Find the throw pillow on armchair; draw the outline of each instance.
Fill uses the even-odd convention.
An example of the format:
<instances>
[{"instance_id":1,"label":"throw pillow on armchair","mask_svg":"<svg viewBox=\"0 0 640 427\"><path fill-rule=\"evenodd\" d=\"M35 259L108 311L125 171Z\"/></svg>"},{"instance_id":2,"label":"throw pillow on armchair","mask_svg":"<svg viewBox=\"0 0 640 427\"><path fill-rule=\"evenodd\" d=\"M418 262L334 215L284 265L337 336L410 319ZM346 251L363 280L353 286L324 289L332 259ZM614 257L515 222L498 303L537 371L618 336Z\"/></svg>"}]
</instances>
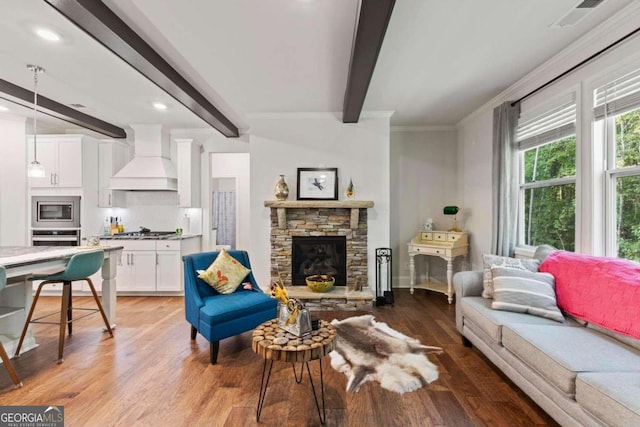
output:
<instances>
[{"instance_id":1,"label":"throw pillow on armchair","mask_svg":"<svg viewBox=\"0 0 640 427\"><path fill-rule=\"evenodd\" d=\"M198 270L198 277L214 288L218 292L222 294L228 294L233 293L247 276L251 270L245 267L228 254L226 250L222 249L219 254L210 266L204 271Z\"/></svg>"}]
</instances>

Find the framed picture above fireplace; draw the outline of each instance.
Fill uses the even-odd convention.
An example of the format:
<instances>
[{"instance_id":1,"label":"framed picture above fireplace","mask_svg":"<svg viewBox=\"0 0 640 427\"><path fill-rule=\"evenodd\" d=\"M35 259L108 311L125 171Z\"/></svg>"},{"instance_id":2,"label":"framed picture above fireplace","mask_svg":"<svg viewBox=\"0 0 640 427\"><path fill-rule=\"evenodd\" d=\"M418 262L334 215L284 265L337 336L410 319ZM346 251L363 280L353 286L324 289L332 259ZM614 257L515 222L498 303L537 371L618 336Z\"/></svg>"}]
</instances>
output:
<instances>
[{"instance_id":1,"label":"framed picture above fireplace","mask_svg":"<svg viewBox=\"0 0 640 427\"><path fill-rule=\"evenodd\" d=\"M337 168L297 168L297 200L338 200L338 183Z\"/></svg>"}]
</instances>

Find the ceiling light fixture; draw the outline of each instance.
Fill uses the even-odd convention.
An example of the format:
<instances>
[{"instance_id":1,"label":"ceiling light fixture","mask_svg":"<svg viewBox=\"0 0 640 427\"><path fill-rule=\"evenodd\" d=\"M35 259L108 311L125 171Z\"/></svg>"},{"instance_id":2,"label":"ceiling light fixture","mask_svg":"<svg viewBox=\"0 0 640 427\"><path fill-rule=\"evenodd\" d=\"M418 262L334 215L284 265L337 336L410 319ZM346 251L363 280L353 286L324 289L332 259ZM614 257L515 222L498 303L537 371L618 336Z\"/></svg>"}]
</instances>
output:
<instances>
[{"instance_id":1,"label":"ceiling light fixture","mask_svg":"<svg viewBox=\"0 0 640 427\"><path fill-rule=\"evenodd\" d=\"M58 42L61 39L59 35L53 31L45 28L39 28L34 32L41 38L50 41L54 42Z\"/></svg>"},{"instance_id":2,"label":"ceiling light fixture","mask_svg":"<svg viewBox=\"0 0 640 427\"><path fill-rule=\"evenodd\" d=\"M4 112L9 111L9 108L5 106L1 105L0 106L0 112Z\"/></svg>"},{"instance_id":3,"label":"ceiling light fixture","mask_svg":"<svg viewBox=\"0 0 640 427\"><path fill-rule=\"evenodd\" d=\"M33 136L34 156L34 160L28 165L28 177L43 178L45 175L44 167L37 161L36 151L37 143L37 94L38 74L46 71L43 68L37 65L31 65L31 64L26 67L34 73L34 90L33 113Z\"/></svg>"},{"instance_id":4,"label":"ceiling light fixture","mask_svg":"<svg viewBox=\"0 0 640 427\"><path fill-rule=\"evenodd\" d=\"M155 102L152 104L155 109L160 110L165 110L167 109L167 105L163 103L159 102Z\"/></svg>"}]
</instances>

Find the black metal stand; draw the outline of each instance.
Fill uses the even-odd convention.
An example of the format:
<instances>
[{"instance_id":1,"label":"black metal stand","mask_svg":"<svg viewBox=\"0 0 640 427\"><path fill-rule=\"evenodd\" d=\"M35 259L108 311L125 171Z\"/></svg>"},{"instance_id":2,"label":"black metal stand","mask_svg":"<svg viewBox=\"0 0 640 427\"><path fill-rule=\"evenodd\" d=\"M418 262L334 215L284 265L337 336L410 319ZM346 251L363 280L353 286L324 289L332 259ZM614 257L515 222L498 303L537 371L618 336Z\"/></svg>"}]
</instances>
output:
<instances>
[{"instance_id":1,"label":"black metal stand","mask_svg":"<svg viewBox=\"0 0 640 427\"><path fill-rule=\"evenodd\" d=\"M321 424L324 425L326 421L326 413L324 387L322 365L322 359L318 359L320 374L320 386L322 405L322 410L321 412L314 382L312 378L309 366L309 362L304 362L301 366L300 374L299 377L294 363L292 363L293 370L296 383L300 384L302 382L305 364L306 366L310 381L316 407ZM267 363L267 359L265 359L263 366L261 384L260 388L258 405L256 415L256 421L259 422L260 415L264 406L264 402L273 364L273 360L269 360L269 370L266 369Z\"/></svg>"},{"instance_id":2,"label":"black metal stand","mask_svg":"<svg viewBox=\"0 0 640 427\"><path fill-rule=\"evenodd\" d=\"M375 304L379 306L387 304L394 305L394 298L392 284L392 248L376 248L376 297ZM383 266L385 266L385 270L383 274ZM384 289L382 282L384 277Z\"/></svg>"}]
</instances>

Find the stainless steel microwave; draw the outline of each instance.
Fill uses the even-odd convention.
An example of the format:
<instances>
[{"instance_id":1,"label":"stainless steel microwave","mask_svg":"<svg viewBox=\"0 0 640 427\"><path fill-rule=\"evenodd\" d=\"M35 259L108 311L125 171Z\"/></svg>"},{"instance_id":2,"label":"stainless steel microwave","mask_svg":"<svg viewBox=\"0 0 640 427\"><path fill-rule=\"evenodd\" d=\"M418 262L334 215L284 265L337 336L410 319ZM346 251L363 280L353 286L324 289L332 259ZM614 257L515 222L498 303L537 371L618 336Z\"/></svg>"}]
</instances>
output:
<instances>
[{"instance_id":1,"label":"stainless steel microwave","mask_svg":"<svg viewBox=\"0 0 640 427\"><path fill-rule=\"evenodd\" d=\"M80 196L32 196L32 228L78 228L81 226L80 221Z\"/></svg>"}]
</instances>

